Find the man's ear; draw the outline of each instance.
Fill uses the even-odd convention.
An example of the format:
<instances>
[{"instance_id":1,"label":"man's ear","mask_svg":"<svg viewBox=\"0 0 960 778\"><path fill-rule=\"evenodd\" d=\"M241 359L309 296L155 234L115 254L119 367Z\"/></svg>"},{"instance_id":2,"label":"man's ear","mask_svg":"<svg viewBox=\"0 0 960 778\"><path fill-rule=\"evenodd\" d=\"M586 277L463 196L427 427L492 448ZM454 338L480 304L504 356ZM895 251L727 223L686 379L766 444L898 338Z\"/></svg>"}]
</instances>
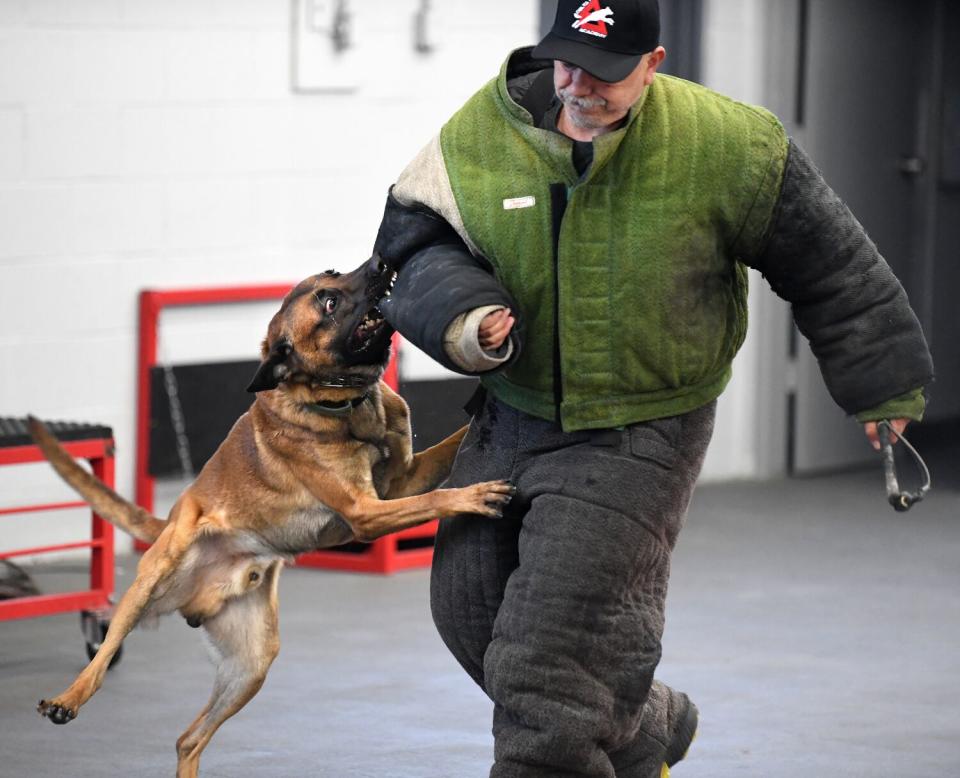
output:
<instances>
[{"instance_id":1,"label":"man's ear","mask_svg":"<svg viewBox=\"0 0 960 778\"><path fill-rule=\"evenodd\" d=\"M278 341L269 351L261 363L246 391L252 393L276 389L281 381L289 375L291 369L287 363L293 348L285 341Z\"/></svg>"},{"instance_id":2,"label":"man's ear","mask_svg":"<svg viewBox=\"0 0 960 778\"><path fill-rule=\"evenodd\" d=\"M663 46L659 46L648 54L648 68L644 84L649 87L652 84L659 67L666 57L666 51Z\"/></svg>"}]
</instances>

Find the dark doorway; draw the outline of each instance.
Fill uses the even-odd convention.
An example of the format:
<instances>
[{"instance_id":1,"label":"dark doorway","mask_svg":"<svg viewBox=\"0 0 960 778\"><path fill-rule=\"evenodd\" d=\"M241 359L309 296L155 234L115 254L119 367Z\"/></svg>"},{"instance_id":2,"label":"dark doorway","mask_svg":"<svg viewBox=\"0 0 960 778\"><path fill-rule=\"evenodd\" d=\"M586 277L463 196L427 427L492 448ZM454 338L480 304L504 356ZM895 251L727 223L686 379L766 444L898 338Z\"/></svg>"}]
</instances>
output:
<instances>
[{"instance_id":1,"label":"dark doorway","mask_svg":"<svg viewBox=\"0 0 960 778\"><path fill-rule=\"evenodd\" d=\"M960 151L960 7L942 0L796 0L790 23L796 38L796 81L782 85L785 90L795 90L793 116L780 114L790 123L789 130L810 153L834 189L847 201L903 284L931 342L939 378L929 389L928 422L947 422L960 416L960 363L955 346L960 330L954 295L960 284L956 245L960 245L960 183L952 166ZM874 457L857 425L847 421L826 393L815 360L804 342L797 348L791 460L796 472L803 473L870 461Z\"/></svg>"}]
</instances>

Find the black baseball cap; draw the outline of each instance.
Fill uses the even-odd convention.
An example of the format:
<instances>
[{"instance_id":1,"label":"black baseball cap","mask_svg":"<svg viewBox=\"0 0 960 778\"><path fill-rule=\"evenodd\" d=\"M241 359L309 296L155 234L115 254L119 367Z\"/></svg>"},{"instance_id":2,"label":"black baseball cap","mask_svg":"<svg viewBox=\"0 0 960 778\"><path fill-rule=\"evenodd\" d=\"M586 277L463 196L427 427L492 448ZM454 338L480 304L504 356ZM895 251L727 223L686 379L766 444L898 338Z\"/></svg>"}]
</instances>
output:
<instances>
[{"instance_id":1,"label":"black baseball cap","mask_svg":"<svg viewBox=\"0 0 960 778\"><path fill-rule=\"evenodd\" d=\"M559 0L554 24L551 30L533 50L532 56L537 59L561 60L581 68L597 78L609 82L622 81L637 67L643 55L652 51L659 45L660 27L659 0Z\"/></svg>"}]
</instances>

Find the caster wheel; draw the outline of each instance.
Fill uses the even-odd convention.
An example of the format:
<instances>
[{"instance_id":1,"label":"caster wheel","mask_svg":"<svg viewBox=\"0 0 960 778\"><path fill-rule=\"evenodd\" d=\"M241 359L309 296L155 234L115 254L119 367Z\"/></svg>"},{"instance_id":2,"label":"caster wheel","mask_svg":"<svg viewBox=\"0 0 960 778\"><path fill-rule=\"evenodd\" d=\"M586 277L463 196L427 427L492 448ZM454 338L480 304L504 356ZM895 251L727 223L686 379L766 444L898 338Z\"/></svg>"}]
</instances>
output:
<instances>
[{"instance_id":1,"label":"caster wheel","mask_svg":"<svg viewBox=\"0 0 960 778\"><path fill-rule=\"evenodd\" d=\"M86 650L88 659L92 660L97 653L107 633L110 623L109 619L98 618L97 614L85 610L81 615L82 630L86 639ZM123 649L122 643L108 665L108 669L112 668L121 660Z\"/></svg>"}]
</instances>

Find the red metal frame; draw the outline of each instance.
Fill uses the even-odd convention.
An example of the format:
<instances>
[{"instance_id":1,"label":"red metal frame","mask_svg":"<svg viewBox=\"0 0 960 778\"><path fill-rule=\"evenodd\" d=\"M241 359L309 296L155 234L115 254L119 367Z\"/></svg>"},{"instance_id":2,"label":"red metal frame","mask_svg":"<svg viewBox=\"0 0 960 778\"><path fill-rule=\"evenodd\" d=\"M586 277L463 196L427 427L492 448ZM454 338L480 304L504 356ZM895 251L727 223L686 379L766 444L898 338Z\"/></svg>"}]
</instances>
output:
<instances>
[{"instance_id":1,"label":"red metal frame","mask_svg":"<svg viewBox=\"0 0 960 778\"><path fill-rule=\"evenodd\" d=\"M47 595L30 596L0 601L0 621L14 619L49 615L80 610L97 610L109 608L114 588L114 533L112 525L93 512L91 527L91 540L72 543L0 552L0 559L84 548L91 548L90 589L82 591ZM96 477L111 487L114 483L115 471L113 440L108 438L61 442L62 446L71 456L88 460ZM32 445L0 448L0 465L27 464L47 461L39 448ZM20 506L0 510L1 515L86 506L86 502Z\"/></svg>"},{"instance_id":2,"label":"red metal frame","mask_svg":"<svg viewBox=\"0 0 960 778\"><path fill-rule=\"evenodd\" d=\"M378 539L370 544L367 551L356 553L341 552L335 548L320 550L300 555L297 559L298 566L314 567L356 572L371 572L383 574L391 574L403 570L430 566L433 558L433 546L410 549L401 549L399 545L401 541L408 539L433 538L437 530L437 520Z\"/></svg>"},{"instance_id":3,"label":"red metal frame","mask_svg":"<svg viewBox=\"0 0 960 778\"><path fill-rule=\"evenodd\" d=\"M148 470L151 396L150 372L157 364L158 322L163 308L281 299L295 284L274 284L270 285L164 290L143 290L140 295L137 418L137 429L135 502L152 513L154 508L154 479ZM436 521L373 541L365 551L355 552L332 548L303 554L297 558L297 565L347 571L389 574L405 569L430 566L434 548L400 549L400 543L405 540L434 537L436 530ZM384 381L397 392L399 386L398 353L401 342L399 335L394 335L392 358L384 374ZM137 540L134 546L139 550L145 550L148 546Z\"/></svg>"},{"instance_id":4,"label":"red metal frame","mask_svg":"<svg viewBox=\"0 0 960 778\"><path fill-rule=\"evenodd\" d=\"M154 481L148 470L149 453L150 389L150 371L157 363L158 326L160 313L164 308L236 302L250 302L283 298L294 284L171 290L164 291L144 290L140 294L139 326L136 471L135 503L152 512L154 501Z\"/></svg>"}]
</instances>

